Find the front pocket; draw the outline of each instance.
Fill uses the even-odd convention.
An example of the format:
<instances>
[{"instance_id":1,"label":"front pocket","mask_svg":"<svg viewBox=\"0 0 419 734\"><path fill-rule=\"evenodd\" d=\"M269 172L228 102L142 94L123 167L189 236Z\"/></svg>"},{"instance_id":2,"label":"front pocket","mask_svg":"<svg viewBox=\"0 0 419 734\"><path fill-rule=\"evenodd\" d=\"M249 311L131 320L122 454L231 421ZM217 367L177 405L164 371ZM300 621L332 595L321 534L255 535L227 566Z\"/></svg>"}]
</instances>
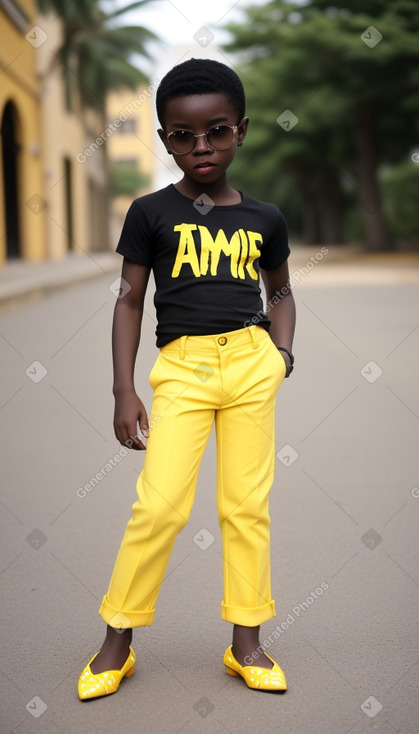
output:
<instances>
[{"instance_id":1,"label":"front pocket","mask_svg":"<svg viewBox=\"0 0 419 734\"><path fill-rule=\"evenodd\" d=\"M280 361L283 364L284 368L284 373L286 372L287 368L287 364L284 358L283 354L275 345L270 336L268 336L271 348L276 354L277 358L278 356Z\"/></svg>"},{"instance_id":2,"label":"front pocket","mask_svg":"<svg viewBox=\"0 0 419 734\"><path fill-rule=\"evenodd\" d=\"M281 360L284 365L285 369L285 373L287 369L287 364L283 356L283 354L274 344L275 349Z\"/></svg>"}]
</instances>

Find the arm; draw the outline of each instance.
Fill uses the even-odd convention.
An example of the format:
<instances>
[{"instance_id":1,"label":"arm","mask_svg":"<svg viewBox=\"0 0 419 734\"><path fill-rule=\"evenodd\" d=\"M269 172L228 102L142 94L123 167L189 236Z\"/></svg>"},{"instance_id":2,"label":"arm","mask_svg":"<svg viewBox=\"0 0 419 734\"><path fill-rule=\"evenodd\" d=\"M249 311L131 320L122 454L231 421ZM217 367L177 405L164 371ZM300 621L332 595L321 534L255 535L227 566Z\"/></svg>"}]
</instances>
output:
<instances>
[{"instance_id":1,"label":"arm","mask_svg":"<svg viewBox=\"0 0 419 734\"><path fill-rule=\"evenodd\" d=\"M134 367L140 339L144 300L145 294L150 273L149 267L136 264L124 258L121 275L131 288L122 297L118 298L115 306L112 330L112 351L114 376L113 389L115 400L114 427L115 435L120 443L134 449L139 450L145 449L145 445L141 442L137 434L137 420L143 434L148 438L148 419L146 410L142 402L135 392L134 379Z\"/></svg>"},{"instance_id":2,"label":"arm","mask_svg":"<svg viewBox=\"0 0 419 734\"><path fill-rule=\"evenodd\" d=\"M292 353L292 346L295 328L296 316L296 311L294 299L290 288L288 262L287 259L283 264L274 270L270 271L261 269L262 278L265 285L267 304L269 304L268 315L271 321L270 334L272 340L276 346L284 347ZM291 364L291 361L285 352L281 352L287 365ZM286 296L281 294L286 292ZM284 289L282 293L280 289Z\"/></svg>"}]
</instances>

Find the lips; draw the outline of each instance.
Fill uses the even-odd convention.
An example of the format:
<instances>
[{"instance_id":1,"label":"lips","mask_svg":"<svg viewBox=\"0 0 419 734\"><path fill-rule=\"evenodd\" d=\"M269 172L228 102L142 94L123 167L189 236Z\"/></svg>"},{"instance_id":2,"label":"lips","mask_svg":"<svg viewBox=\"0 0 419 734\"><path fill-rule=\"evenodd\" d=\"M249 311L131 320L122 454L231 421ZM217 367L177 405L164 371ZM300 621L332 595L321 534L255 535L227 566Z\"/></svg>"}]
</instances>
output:
<instances>
[{"instance_id":1,"label":"lips","mask_svg":"<svg viewBox=\"0 0 419 734\"><path fill-rule=\"evenodd\" d=\"M199 163L193 168L196 170L203 168L206 169L211 168L215 166L216 165L211 162L207 161L204 161Z\"/></svg>"}]
</instances>

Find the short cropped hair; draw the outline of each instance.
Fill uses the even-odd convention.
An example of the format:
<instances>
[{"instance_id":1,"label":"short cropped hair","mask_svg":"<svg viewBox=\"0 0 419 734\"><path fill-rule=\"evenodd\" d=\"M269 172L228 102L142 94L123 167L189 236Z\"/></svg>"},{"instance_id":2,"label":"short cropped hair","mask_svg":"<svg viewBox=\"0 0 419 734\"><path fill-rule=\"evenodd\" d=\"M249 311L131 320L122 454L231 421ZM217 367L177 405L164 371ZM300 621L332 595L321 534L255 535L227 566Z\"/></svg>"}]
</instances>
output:
<instances>
[{"instance_id":1,"label":"short cropped hair","mask_svg":"<svg viewBox=\"0 0 419 734\"><path fill-rule=\"evenodd\" d=\"M237 112L238 118L237 122L241 121L245 114L245 95L242 83L237 74L227 65L212 59L198 59L192 58L172 68L161 81L157 90L156 101L157 115L162 128L165 129L165 112L167 102L171 99L184 96L213 93L224 93L228 98Z\"/></svg>"}]
</instances>

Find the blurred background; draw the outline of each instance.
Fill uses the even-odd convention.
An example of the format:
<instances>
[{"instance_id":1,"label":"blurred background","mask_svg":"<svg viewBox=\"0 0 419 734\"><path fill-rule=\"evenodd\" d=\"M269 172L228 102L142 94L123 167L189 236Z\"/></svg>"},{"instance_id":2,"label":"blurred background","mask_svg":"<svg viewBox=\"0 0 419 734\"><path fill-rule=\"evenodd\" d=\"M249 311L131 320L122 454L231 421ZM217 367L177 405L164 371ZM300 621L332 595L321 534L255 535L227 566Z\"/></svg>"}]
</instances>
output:
<instances>
[{"instance_id":1,"label":"blurred background","mask_svg":"<svg viewBox=\"0 0 419 734\"><path fill-rule=\"evenodd\" d=\"M0 0L0 406L2 458L0 608L3 623L0 706L0 732L19 734L95 733L240 734L257 731L290 734L418 734L418 663L419 549L418 542L419 348L418 297L419 269L419 63L419 3L415 0L282 1L240 0ZM268 652L283 665L291 686L286 698L248 694L245 684L224 674L220 658L230 640L224 621L217 616L222 567L222 545L214 495L216 476L216 437L213 431L203 461L194 509L187 527L179 536L162 586L157 623L135 637L139 668L132 682L98 706L78 703L75 681L103 635L98 610L127 520L145 452L130 452L123 460L113 429L111 330L122 260L115 250L126 211L134 198L178 180L179 172L156 134L155 97L159 80L171 67L190 57L213 57L237 69L245 86L250 129L231 169L231 185L281 207L291 234L290 278L297 311L294 372L281 388L277 408L275 484L271 496L272 538L272 585L277 601L275 640ZM136 390L149 410L153 396L148 376L158 354L155 339L154 283L149 279L135 377ZM206 550L197 543L204 529L216 541ZM272 624L262 638L272 645ZM325 581L328 591L313 603Z\"/></svg>"},{"instance_id":2,"label":"blurred background","mask_svg":"<svg viewBox=\"0 0 419 734\"><path fill-rule=\"evenodd\" d=\"M204 4L173 0L142 0L132 3L91 0L0 0L0 263L60 260L67 256L115 250L124 215L132 199L177 180L180 175L156 135L155 94L160 79L174 65L190 57L214 58L234 67L244 82L250 121L249 134L232 167L230 183L253 196L275 203L285 213L294 245L355 246L366 252L417 252L419 244L419 96L416 89L419 78L419 6L411 0L328 1L324 0L262 2L219 0Z\"/></svg>"}]
</instances>

